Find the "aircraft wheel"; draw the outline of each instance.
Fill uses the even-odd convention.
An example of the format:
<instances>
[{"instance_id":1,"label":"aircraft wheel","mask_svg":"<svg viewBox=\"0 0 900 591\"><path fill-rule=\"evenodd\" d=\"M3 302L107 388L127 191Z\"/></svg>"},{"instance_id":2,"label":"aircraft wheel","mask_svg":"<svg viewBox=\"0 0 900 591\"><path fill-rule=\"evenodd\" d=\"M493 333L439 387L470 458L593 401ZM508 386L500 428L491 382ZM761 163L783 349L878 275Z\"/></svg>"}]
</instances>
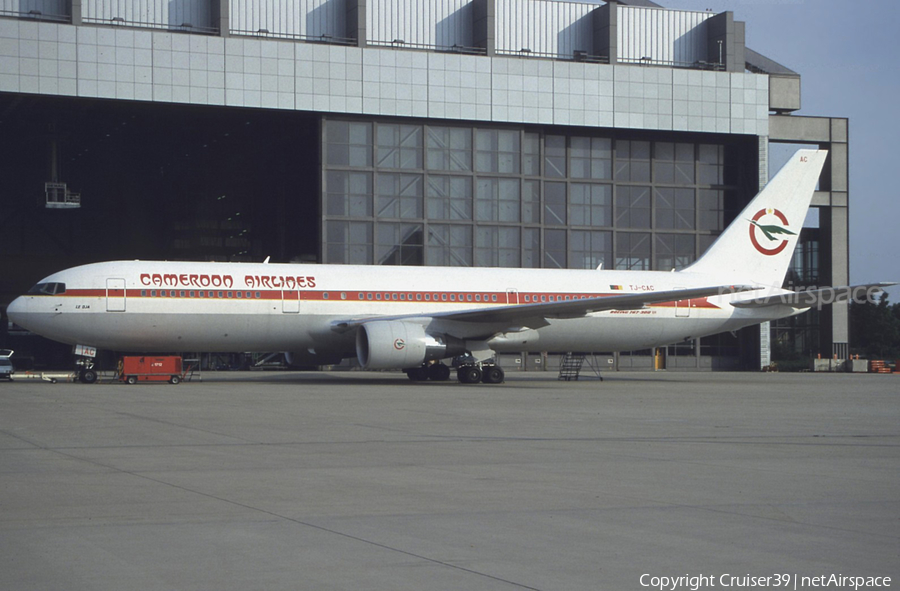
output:
<instances>
[{"instance_id":1,"label":"aircraft wheel","mask_svg":"<svg viewBox=\"0 0 900 591\"><path fill-rule=\"evenodd\" d=\"M94 384L97 380L97 374L95 370L90 369L86 369L81 372L80 378L83 384Z\"/></svg>"},{"instance_id":2,"label":"aircraft wheel","mask_svg":"<svg viewBox=\"0 0 900 591\"><path fill-rule=\"evenodd\" d=\"M125 381L126 381L127 384L132 385L136 383L137 382L137 378L134 376L128 376Z\"/></svg>"},{"instance_id":3,"label":"aircraft wheel","mask_svg":"<svg viewBox=\"0 0 900 591\"><path fill-rule=\"evenodd\" d=\"M428 379L435 381L446 381L450 378L451 372L450 368L446 365L442 363L437 363L429 366L428 365L427 372Z\"/></svg>"},{"instance_id":4,"label":"aircraft wheel","mask_svg":"<svg viewBox=\"0 0 900 591\"><path fill-rule=\"evenodd\" d=\"M405 372L411 381L424 381L428 379L428 371L423 365L422 367L407 369Z\"/></svg>"},{"instance_id":5,"label":"aircraft wheel","mask_svg":"<svg viewBox=\"0 0 900 591\"><path fill-rule=\"evenodd\" d=\"M485 368L483 373L482 382L488 384L498 384L504 381L505 374L502 368L498 366L490 366Z\"/></svg>"},{"instance_id":6,"label":"aircraft wheel","mask_svg":"<svg viewBox=\"0 0 900 591\"><path fill-rule=\"evenodd\" d=\"M170 384L175 385L180 384L181 380L180 376L174 375L170 378L169 382Z\"/></svg>"},{"instance_id":7,"label":"aircraft wheel","mask_svg":"<svg viewBox=\"0 0 900 591\"><path fill-rule=\"evenodd\" d=\"M458 369L457 374L458 379L461 383L472 384L480 382L482 378L482 371L476 366L465 366Z\"/></svg>"}]
</instances>

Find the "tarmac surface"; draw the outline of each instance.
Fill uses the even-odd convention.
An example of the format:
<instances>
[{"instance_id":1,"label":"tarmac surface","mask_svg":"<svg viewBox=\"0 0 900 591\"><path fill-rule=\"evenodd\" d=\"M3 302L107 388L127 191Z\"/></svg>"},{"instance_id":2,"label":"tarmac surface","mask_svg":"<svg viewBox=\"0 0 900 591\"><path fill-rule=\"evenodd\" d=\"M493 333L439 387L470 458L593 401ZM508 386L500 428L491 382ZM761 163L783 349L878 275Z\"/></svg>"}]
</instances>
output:
<instances>
[{"instance_id":1,"label":"tarmac surface","mask_svg":"<svg viewBox=\"0 0 900 591\"><path fill-rule=\"evenodd\" d=\"M796 576L789 588L815 588L802 576L889 576L900 587L900 376L831 374L671 373L608 374L606 381L557 382L554 374L514 373L504 385L412 384L402 374L354 373L204 374L201 384L98 384L0 383L0 590L79 590L545 590L648 589L653 577L708 576L697 588L739 587L744 577ZM779 588L772 578L756 588Z\"/></svg>"}]
</instances>

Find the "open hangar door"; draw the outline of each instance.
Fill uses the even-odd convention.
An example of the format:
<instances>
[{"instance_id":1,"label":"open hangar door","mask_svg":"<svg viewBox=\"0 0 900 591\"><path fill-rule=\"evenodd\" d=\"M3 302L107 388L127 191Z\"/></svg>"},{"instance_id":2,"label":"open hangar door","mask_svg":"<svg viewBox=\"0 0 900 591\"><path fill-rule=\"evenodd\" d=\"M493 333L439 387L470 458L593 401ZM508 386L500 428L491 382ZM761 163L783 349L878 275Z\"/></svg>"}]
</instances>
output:
<instances>
[{"instance_id":1,"label":"open hangar door","mask_svg":"<svg viewBox=\"0 0 900 591\"><path fill-rule=\"evenodd\" d=\"M44 276L67 267L104 260L139 259L249 261L271 256L273 261L307 260L319 243L318 202L319 186L318 161L319 125L315 116L299 112L147 103L0 93L0 204L0 243L4 272L0 278L0 310ZM18 336L9 334L5 314L0 325L0 340L5 346Z\"/></svg>"}]
</instances>

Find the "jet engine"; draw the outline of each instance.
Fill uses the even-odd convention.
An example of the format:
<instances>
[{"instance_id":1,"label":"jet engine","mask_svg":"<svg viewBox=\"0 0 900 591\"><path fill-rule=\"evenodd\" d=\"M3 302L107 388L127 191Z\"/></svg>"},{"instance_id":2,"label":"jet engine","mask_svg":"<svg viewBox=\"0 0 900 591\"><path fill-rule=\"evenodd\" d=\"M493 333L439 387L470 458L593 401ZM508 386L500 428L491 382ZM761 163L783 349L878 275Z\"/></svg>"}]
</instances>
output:
<instances>
[{"instance_id":1,"label":"jet engine","mask_svg":"<svg viewBox=\"0 0 900 591\"><path fill-rule=\"evenodd\" d=\"M426 332L423 326L415 323L399 321L373 321L362 325L357 332L356 347L359 363L366 369L403 369L417 367L428 360L437 360L460 355L465 352L464 341L445 335L432 335Z\"/></svg>"}]
</instances>

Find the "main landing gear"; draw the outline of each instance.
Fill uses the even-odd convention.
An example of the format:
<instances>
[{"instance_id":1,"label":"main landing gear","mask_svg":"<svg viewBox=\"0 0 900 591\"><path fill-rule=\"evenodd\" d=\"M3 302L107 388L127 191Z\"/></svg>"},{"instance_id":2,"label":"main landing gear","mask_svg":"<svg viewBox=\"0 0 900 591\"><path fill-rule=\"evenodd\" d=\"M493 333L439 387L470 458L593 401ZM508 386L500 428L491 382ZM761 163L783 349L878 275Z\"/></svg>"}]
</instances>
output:
<instances>
[{"instance_id":1,"label":"main landing gear","mask_svg":"<svg viewBox=\"0 0 900 591\"><path fill-rule=\"evenodd\" d=\"M487 384L498 384L503 382L505 378L505 374L502 368L495 364L487 363L483 363L479 365L463 365L457 368L457 377L460 383L471 384L481 382Z\"/></svg>"},{"instance_id":2,"label":"main landing gear","mask_svg":"<svg viewBox=\"0 0 900 591\"><path fill-rule=\"evenodd\" d=\"M460 383L467 384L483 383L488 384L498 384L504 382L505 374L501 367L492 362L479 363L473 362L470 356L455 364L457 368L457 378ZM451 368L441 362L404 370L410 380L419 382L428 380L435 381L448 381L451 374Z\"/></svg>"}]
</instances>

